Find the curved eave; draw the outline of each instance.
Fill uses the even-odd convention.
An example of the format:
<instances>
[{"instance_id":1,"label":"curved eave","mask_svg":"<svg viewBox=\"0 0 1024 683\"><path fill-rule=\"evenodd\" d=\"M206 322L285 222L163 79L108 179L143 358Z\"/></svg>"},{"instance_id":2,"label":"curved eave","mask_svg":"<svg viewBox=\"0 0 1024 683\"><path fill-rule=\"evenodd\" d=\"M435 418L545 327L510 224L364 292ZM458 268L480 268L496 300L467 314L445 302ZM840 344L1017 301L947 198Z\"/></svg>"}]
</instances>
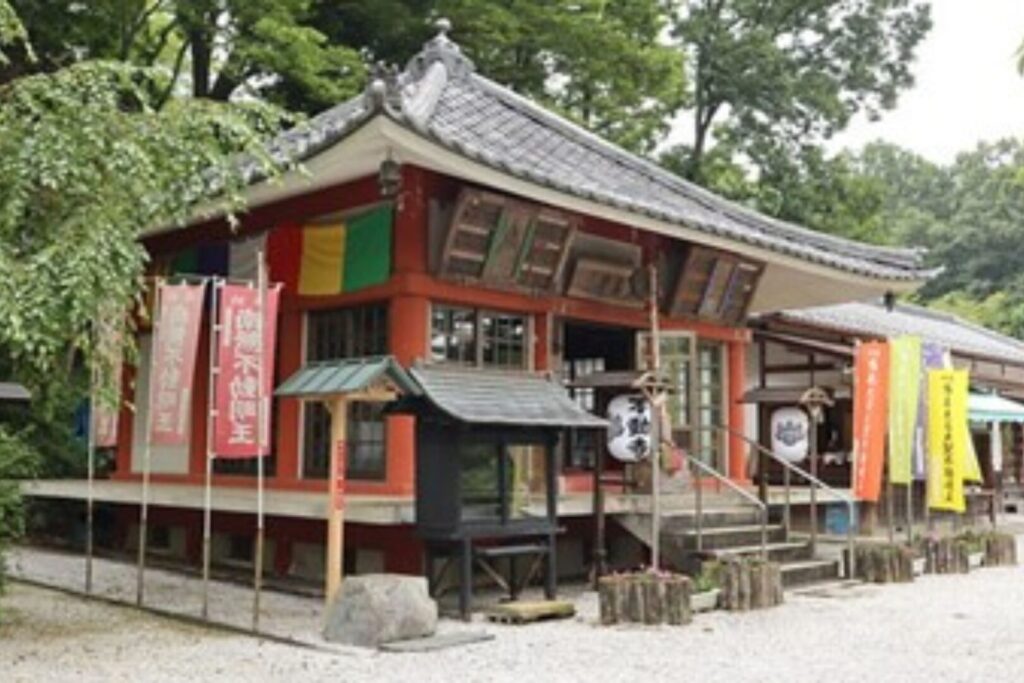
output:
<instances>
[{"instance_id":1,"label":"curved eave","mask_svg":"<svg viewBox=\"0 0 1024 683\"><path fill-rule=\"evenodd\" d=\"M417 131L387 117L379 117L381 132L390 140L394 148L402 151L399 160L477 183L499 188L524 197L569 210L601 217L645 230L742 254L757 260L782 264L810 272L831 273L843 272L854 280L877 287L880 282L893 291L911 291L936 275L937 269L911 270L870 263L847 267L828 262L828 258L815 250L795 248L788 253L765 247L755 239L729 234L714 225L691 225L678 222L671 217L631 205L625 198L615 203L584 188L551 186L541 179L531 179L527 173L500 165L495 160L471 156L469 151L452 142L451 146L426 132Z\"/></svg>"}]
</instances>

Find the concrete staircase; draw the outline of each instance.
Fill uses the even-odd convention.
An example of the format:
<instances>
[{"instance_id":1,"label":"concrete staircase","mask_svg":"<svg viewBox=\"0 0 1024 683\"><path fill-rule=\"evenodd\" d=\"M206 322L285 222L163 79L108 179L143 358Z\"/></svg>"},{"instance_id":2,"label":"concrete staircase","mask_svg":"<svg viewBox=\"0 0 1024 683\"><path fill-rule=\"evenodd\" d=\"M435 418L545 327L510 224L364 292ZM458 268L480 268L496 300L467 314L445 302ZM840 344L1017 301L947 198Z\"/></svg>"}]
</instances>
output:
<instances>
[{"instance_id":1,"label":"concrete staircase","mask_svg":"<svg viewBox=\"0 0 1024 683\"><path fill-rule=\"evenodd\" d=\"M661 546L665 564L689 573L698 572L702 561L724 558L730 556L757 556L761 550L761 529L758 510L751 507L705 509L703 519L701 548L698 552L696 517L692 510L662 514ZM808 541L791 538L784 525L770 523L767 527L767 552L770 560L780 562L784 587L793 588L821 582L836 581L840 576L840 565L837 560L815 557ZM617 521L637 539L649 546L651 542L651 516L643 512L616 516Z\"/></svg>"}]
</instances>

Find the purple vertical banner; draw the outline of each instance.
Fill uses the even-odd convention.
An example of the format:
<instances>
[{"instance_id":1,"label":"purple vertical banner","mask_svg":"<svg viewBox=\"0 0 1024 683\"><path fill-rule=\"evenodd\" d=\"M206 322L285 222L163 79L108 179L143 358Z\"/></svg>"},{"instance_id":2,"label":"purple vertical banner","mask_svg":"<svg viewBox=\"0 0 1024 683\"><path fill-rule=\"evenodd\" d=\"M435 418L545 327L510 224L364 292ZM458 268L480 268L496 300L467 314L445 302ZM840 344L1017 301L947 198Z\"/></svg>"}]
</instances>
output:
<instances>
[{"instance_id":1,"label":"purple vertical banner","mask_svg":"<svg viewBox=\"0 0 1024 683\"><path fill-rule=\"evenodd\" d=\"M926 476L928 420L928 400L927 379L929 370L941 369L945 367L946 347L927 341L922 344L921 381L921 390L919 396L918 416L915 432L915 445L912 464L914 479L923 480Z\"/></svg>"}]
</instances>

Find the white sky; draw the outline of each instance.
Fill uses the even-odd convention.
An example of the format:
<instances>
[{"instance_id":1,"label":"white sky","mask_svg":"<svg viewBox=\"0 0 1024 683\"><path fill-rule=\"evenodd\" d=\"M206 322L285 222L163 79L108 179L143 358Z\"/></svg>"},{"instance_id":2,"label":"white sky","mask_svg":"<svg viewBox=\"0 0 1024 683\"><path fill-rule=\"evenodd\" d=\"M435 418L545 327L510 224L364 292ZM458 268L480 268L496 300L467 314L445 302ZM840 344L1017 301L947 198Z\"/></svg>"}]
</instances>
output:
<instances>
[{"instance_id":1,"label":"white sky","mask_svg":"<svg viewBox=\"0 0 1024 683\"><path fill-rule=\"evenodd\" d=\"M979 141L1024 134L1024 79L1016 71L1016 51L1024 39L1024 0L932 0L934 26L919 49L915 69L916 85L902 95L895 110L884 113L882 121L871 123L859 118L837 139L835 147L857 147L878 138L907 147L937 162L950 162L957 153L974 147Z\"/></svg>"}]
</instances>

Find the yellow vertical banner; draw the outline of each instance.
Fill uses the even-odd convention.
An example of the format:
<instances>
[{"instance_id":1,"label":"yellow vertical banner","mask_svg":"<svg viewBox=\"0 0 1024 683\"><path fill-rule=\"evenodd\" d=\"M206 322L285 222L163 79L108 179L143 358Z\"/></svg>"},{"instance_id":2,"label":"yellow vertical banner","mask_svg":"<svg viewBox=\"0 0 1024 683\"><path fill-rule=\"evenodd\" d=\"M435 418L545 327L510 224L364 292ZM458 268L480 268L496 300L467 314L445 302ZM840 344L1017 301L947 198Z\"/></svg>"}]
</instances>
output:
<instances>
[{"instance_id":1,"label":"yellow vertical banner","mask_svg":"<svg viewBox=\"0 0 1024 683\"><path fill-rule=\"evenodd\" d=\"M964 481L967 458L967 444L969 439L967 407L968 395L968 372L964 370L930 370L928 374L928 395L929 425L928 504L930 508L958 512L965 512Z\"/></svg>"},{"instance_id":2,"label":"yellow vertical banner","mask_svg":"<svg viewBox=\"0 0 1024 683\"><path fill-rule=\"evenodd\" d=\"M901 336L890 341L888 440L889 446L889 475L891 483L908 486L912 480L912 459L918 415L921 379L922 340L915 336Z\"/></svg>"}]
</instances>

